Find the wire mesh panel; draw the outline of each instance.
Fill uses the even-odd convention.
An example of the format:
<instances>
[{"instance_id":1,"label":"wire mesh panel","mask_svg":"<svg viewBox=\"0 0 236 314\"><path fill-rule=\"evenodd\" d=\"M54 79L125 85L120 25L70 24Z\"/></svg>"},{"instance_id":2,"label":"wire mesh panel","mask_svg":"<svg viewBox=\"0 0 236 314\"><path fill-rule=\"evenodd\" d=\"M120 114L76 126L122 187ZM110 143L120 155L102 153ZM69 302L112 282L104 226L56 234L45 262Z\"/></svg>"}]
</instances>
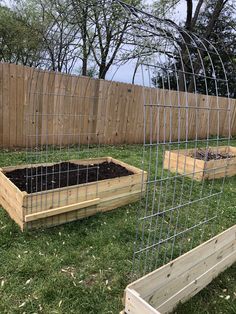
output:
<instances>
[{"instance_id":1,"label":"wire mesh panel","mask_svg":"<svg viewBox=\"0 0 236 314\"><path fill-rule=\"evenodd\" d=\"M3 180L0 184L7 185L7 189L16 188L19 204L18 213L14 212L14 208L11 203L4 207L23 230L41 227L49 227L91 216L99 212L105 212L139 200L141 191L141 177L146 181L146 174L139 169L128 164L121 160L117 160L113 154L112 148L101 146L107 144L123 143L125 134L122 130L124 125L116 115L122 116L123 103L119 100L123 92L130 94L125 83L122 87L111 81L104 81L87 77L81 77L54 72L50 72L24 67L24 97L21 116L24 125L21 130L24 136L24 141L21 145L25 148L25 154L15 162L15 166L9 166L8 162L2 164L1 175ZM14 196L7 192L8 203Z\"/></svg>"},{"instance_id":2,"label":"wire mesh panel","mask_svg":"<svg viewBox=\"0 0 236 314\"><path fill-rule=\"evenodd\" d=\"M124 44L119 47L119 60L114 60L114 64L124 64L128 60L135 62L135 73L139 71L142 86L133 88L137 93L131 97L131 87L124 85L117 91L113 82L31 69L26 69L18 89L25 87L26 95L21 95L20 102L24 103L24 127L20 126L25 142L20 145L27 148L23 166L16 167L16 181L21 175L21 180L16 185L28 195L22 208L27 210L29 226L50 226L80 218L82 214L75 210L87 202L90 213L96 213L99 200L99 180L101 173L101 164L109 160L101 149L101 144L132 143L140 143L140 134L143 133L142 169L148 172L148 178L146 183L146 172L142 173L135 182L127 179L122 187L125 204L132 200L136 200L141 190L142 196L137 211L137 234L135 242L133 269L134 276L139 277L189 250L206 239L211 238L218 230L218 210L226 176L232 175L236 150L230 147L231 129L231 105L227 77L220 54L211 43L179 27L171 21L157 18L118 0L105 2L110 4L110 14L117 15L124 14L125 25ZM109 183L110 195L106 197L107 207L111 208L115 201L111 197L117 193L117 188ZM96 17L95 28L106 20L103 15ZM49 210L54 210L60 215L50 215ZM122 29L123 21L116 25ZM116 200L116 206L124 204ZM129 168L125 174L130 175ZM98 5L95 0L92 5ZM114 75L119 69L118 65Z\"/></svg>"},{"instance_id":3,"label":"wire mesh panel","mask_svg":"<svg viewBox=\"0 0 236 314\"><path fill-rule=\"evenodd\" d=\"M88 189L84 188L83 195L80 193L79 188L73 190L65 189L68 187L90 182L97 182L99 175L99 163L92 165L86 162L78 164L75 160L100 157L99 153L100 141L103 135L100 129L104 123L102 116L98 118L96 112L99 99L97 93L99 89L96 81L89 78L80 79L76 77L41 71L32 71L31 76L29 79L28 108L25 119L26 127L26 177L24 190L29 194L34 193L33 197L29 197L27 207L31 209L30 214L52 208L64 206L70 204L75 204L89 199L88 193ZM47 221L49 225L55 225L59 223L58 217L51 217L51 222ZM65 217L60 217L66 222L67 218L65 213ZM92 197L96 198L96 194Z\"/></svg>"},{"instance_id":4,"label":"wire mesh panel","mask_svg":"<svg viewBox=\"0 0 236 314\"><path fill-rule=\"evenodd\" d=\"M160 19L126 4L118 1L128 14L134 33L134 44L137 53L138 65L142 74L143 88L144 134L143 169L148 170L148 182L142 186L146 189L137 212L137 234L135 245L133 267L133 273L135 277L139 277L168 262L213 236L220 230L218 216L219 206L226 175L232 175L230 165L235 163L234 157L236 152L235 148L230 148L231 110L227 77L220 55L215 47L209 42L179 27L171 21Z\"/></svg>"}]
</instances>

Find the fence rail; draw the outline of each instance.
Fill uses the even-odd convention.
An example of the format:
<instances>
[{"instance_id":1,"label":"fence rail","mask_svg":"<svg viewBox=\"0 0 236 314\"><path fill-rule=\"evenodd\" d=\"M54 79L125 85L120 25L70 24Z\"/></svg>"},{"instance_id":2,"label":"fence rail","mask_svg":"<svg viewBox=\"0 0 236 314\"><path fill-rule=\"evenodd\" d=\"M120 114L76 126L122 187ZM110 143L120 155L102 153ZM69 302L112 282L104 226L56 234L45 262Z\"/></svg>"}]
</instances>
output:
<instances>
[{"instance_id":1,"label":"fence rail","mask_svg":"<svg viewBox=\"0 0 236 314\"><path fill-rule=\"evenodd\" d=\"M68 75L59 73L49 72L13 64L0 63L0 147L8 148L28 146L27 142L32 145L41 144L72 144L78 141L82 144L88 142L88 136L90 144L97 143L98 139L103 144L125 144L144 143L144 127L146 128L147 142L150 135L158 141L177 141L186 139L204 138L217 135L228 137L229 123L231 123L231 134L236 136L236 100L231 100L230 112L228 112L228 99L211 96L181 93L153 88L145 88L135 85ZM144 99L146 106L145 120L143 107ZM178 106L179 100L182 105Z\"/></svg>"}]
</instances>

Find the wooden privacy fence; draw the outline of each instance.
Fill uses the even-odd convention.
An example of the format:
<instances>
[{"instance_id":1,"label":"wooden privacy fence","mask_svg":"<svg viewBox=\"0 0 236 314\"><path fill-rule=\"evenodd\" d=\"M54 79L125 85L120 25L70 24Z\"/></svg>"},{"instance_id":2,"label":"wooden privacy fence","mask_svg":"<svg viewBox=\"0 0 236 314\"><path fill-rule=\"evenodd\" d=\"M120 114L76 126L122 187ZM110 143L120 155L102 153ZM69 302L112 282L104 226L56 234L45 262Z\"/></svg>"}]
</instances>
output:
<instances>
[{"instance_id":1,"label":"wooden privacy fence","mask_svg":"<svg viewBox=\"0 0 236 314\"><path fill-rule=\"evenodd\" d=\"M143 143L144 126L146 127L147 141L163 141L191 139L204 138L218 134L222 136L229 136L229 119L230 119L232 135L236 135L236 101L231 99L231 111L227 112L228 104L228 98L219 98L217 104L217 98L212 96L189 94L151 88L145 88L135 85L81 77L39 70L12 64L0 63L0 147L8 148L50 144L62 145L77 143L95 143L99 140L102 144L124 144ZM145 101L147 111L144 118L143 105ZM210 123L210 128L206 129L208 119ZM177 108L180 102L182 108ZM221 110L208 110L220 108Z\"/></svg>"}]
</instances>

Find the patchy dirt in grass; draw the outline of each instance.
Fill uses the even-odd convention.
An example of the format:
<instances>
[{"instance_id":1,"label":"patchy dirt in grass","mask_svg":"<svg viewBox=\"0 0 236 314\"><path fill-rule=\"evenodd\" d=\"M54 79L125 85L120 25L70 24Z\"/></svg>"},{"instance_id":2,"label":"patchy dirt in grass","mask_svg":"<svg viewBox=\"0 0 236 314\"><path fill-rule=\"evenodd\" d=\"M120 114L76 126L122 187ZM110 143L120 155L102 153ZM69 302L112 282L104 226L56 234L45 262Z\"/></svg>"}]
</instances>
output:
<instances>
[{"instance_id":1,"label":"patchy dirt in grass","mask_svg":"<svg viewBox=\"0 0 236 314\"><path fill-rule=\"evenodd\" d=\"M21 191L25 191L28 193L32 193L37 192L81 184L120 177L131 175L134 173L121 166L112 162L104 162L99 164L81 165L76 164L68 162L62 162L64 163L59 163L52 166L43 166L21 169L17 169L13 171L9 172L5 174Z\"/></svg>"}]
</instances>

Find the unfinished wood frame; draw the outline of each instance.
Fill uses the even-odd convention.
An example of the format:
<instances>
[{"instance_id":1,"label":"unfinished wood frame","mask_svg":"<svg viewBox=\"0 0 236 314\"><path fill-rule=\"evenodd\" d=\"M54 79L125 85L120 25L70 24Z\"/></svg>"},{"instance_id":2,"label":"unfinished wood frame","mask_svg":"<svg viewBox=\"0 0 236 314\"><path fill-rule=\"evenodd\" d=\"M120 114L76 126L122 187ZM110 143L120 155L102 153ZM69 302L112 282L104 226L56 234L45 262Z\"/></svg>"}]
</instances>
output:
<instances>
[{"instance_id":1,"label":"unfinished wood frame","mask_svg":"<svg viewBox=\"0 0 236 314\"><path fill-rule=\"evenodd\" d=\"M88 183L29 194L21 191L5 176L5 173L17 169L23 169L30 166L24 165L9 167L0 168L0 203L5 209L16 223L20 226L21 230L43 227L48 227L61 224L91 216L99 212L105 212L127 204L139 200L144 187L143 182L147 181L147 173L137 168L111 157L77 160L70 160L70 162L85 165L105 162L106 161L118 164L133 172L133 174L128 176ZM33 164L32 167L43 166L49 166L56 163Z\"/></svg>"},{"instance_id":2,"label":"unfinished wood frame","mask_svg":"<svg viewBox=\"0 0 236 314\"><path fill-rule=\"evenodd\" d=\"M179 303L185 302L209 284L212 280L236 261L236 225L230 228L206 242L151 273L132 283L125 289L125 309L124 313L129 314L160 314L169 313L173 311Z\"/></svg>"},{"instance_id":3,"label":"unfinished wood frame","mask_svg":"<svg viewBox=\"0 0 236 314\"><path fill-rule=\"evenodd\" d=\"M236 175L236 148L231 146L220 146L218 147L210 147L211 151L218 153L229 153L235 156L229 159L223 159L206 161L197 159L190 157L195 153L195 149L180 150L166 151L164 158L164 168L172 172L182 174L192 179L200 181L204 179L209 179L207 180L223 178L226 176L229 177Z\"/></svg>"}]
</instances>

